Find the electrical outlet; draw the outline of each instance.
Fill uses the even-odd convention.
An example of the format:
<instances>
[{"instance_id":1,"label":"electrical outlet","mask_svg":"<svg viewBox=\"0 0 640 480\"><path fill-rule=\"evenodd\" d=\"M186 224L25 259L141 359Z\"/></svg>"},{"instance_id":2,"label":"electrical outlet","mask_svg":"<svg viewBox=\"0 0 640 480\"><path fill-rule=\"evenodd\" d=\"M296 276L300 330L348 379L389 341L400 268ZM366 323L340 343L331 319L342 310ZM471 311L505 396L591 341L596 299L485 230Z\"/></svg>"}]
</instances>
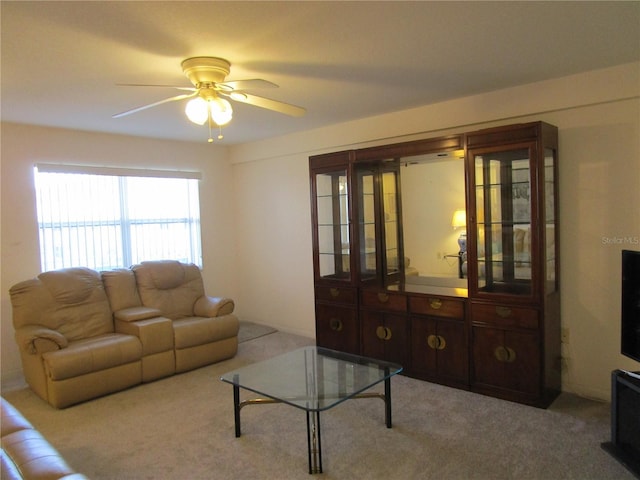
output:
<instances>
[{"instance_id":1,"label":"electrical outlet","mask_svg":"<svg viewBox=\"0 0 640 480\"><path fill-rule=\"evenodd\" d=\"M569 332L569 328L561 328L561 342L567 344L569 344L570 337Z\"/></svg>"}]
</instances>

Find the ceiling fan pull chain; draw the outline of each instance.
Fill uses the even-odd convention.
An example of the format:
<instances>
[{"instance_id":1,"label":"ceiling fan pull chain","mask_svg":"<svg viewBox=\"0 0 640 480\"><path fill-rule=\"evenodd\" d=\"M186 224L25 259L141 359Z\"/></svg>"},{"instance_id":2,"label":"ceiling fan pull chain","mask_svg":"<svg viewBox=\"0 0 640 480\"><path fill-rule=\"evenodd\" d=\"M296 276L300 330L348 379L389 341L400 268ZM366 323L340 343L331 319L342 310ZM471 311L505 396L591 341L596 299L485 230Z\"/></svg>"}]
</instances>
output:
<instances>
[{"instance_id":1,"label":"ceiling fan pull chain","mask_svg":"<svg viewBox=\"0 0 640 480\"><path fill-rule=\"evenodd\" d=\"M222 126L219 126L219 132L218 139L222 139L224 138L222 134Z\"/></svg>"},{"instance_id":2,"label":"ceiling fan pull chain","mask_svg":"<svg viewBox=\"0 0 640 480\"><path fill-rule=\"evenodd\" d=\"M213 143L212 132L211 117L208 113L208 120L209 134L208 143Z\"/></svg>"}]
</instances>

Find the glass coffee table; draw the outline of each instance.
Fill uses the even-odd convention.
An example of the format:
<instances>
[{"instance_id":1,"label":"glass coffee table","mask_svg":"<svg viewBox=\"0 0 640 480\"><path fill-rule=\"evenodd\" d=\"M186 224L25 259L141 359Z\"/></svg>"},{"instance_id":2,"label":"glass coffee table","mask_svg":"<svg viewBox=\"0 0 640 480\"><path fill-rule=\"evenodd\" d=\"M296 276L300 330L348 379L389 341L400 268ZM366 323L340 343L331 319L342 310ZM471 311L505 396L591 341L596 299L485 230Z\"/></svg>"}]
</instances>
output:
<instances>
[{"instance_id":1,"label":"glass coffee table","mask_svg":"<svg viewBox=\"0 0 640 480\"><path fill-rule=\"evenodd\" d=\"M320 419L320 412L331 408L348 399L357 398L382 398L385 404L385 420L387 428L392 427L390 378L402 371L402 367L396 364L314 346L309 346L274 357L224 374L220 379L233 385L235 428L235 437L241 437L240 411L245 405L271 403L284 403L306 411L307 429L309 473L322 473L322 457ZM260 397L240 401L240 388L257 393ZM384 381L384 393L365 392L376 385Z\"/></svg>"}]
</instances>

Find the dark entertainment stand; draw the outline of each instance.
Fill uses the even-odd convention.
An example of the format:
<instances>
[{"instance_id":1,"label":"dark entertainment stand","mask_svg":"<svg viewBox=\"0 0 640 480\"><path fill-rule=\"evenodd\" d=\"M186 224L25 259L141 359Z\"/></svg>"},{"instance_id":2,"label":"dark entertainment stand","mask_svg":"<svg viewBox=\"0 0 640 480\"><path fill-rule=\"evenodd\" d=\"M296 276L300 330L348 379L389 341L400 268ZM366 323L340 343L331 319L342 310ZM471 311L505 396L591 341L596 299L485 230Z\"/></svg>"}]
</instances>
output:
<instances>
[{"instance_id":1,"label":"dark entertainment stand","mask_svg":"<svg viewBox=\"0 0 640 480\"><path fill-rule=\"evenodd\" d=\"M628 372L621 370L614 370L612 375L611 420L611 441L602 444L602 448L612 455L637 477L640 478L640 372Z\"/></svg>"}]
</instances>

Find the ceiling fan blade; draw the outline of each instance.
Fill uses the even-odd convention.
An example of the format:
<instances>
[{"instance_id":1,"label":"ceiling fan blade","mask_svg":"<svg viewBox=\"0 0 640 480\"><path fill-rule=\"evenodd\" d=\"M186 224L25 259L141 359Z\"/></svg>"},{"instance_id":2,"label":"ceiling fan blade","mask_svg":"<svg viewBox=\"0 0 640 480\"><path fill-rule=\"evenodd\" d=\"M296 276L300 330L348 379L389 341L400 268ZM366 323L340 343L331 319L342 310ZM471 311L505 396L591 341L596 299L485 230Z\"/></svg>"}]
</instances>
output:
<instances>
[{"instance_id":1,"label":"ceiling fan blade","mask_svg":"<svg viewBox=\"0 0 640 480\"><path fill-rule=\"evenodd\" d=\"M301 107L270 99L242 92L234 92L228 95L232 100L248 104L296 117L304 116L307 110Z\"/></svg>"},{"instance_id":2,"label":"ceiling fan blade","mask_svg":"<svg viewBox=\"0 0 640 480\"><path fill-rule=\"evenodd\" d=\"M160 105L162 104L194 97L198 94L197 90L192 93L188 94L183 94L172 97L167 98L163 100L150 104L142 106L123 112L113 115L112 118L119 118L131 114Z\"/></svg>"},{"instance_id":3,"label":"ceiling fan blade","mask_svg":"<svg viewBox=\"0 0 640 480\"><path fill-rule=\"evenodd\" d=\"M231 89L232 90L245 90L267 88L279 88L277 84L268 81L263 79L246 79L244 80L228 81L216 84L221 86L223 90Z\"/></svg>"},{"instance_id":4,"label":"ceiling fan blade","mask_svg":"<svg viewBox=\"0 0 640 480\"><path fill-rule=\"evenodd\" d=\"M194 91L197 89L193 87L186 87L175 85L152 84L136 84L122 83L118 83L117 86L122 86L145 87L152 87L171 88L181 90L190 91Z\"/></svg>"}]
</instances>

